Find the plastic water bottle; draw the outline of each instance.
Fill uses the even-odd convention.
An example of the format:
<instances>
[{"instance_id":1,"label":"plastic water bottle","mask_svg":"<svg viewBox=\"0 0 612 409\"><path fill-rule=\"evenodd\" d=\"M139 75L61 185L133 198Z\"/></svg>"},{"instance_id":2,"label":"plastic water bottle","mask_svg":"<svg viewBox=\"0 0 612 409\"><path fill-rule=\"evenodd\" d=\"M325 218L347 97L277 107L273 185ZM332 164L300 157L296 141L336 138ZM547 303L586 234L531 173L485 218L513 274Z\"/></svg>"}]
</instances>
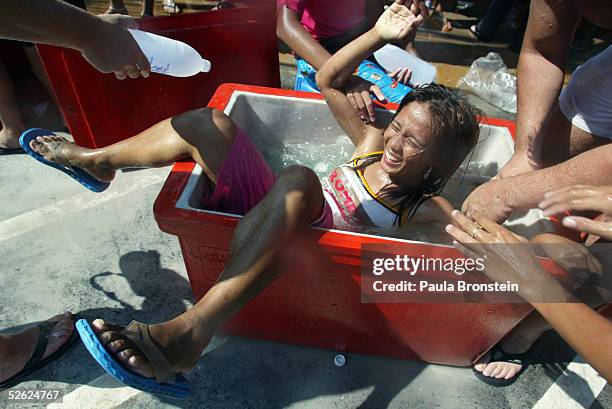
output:
<instances>
[{"instance_id":1,"label":"plastic water bottle","mask_svg":"<svg viewBox=\"0 0 612 409\"><path fill-rule=\"evenodd\" d=\"M378 63L384 67L388 72L392 72L398 69L406 68L410 68L413 72L409 83L422 85L430 83L434 81L436 76L436 68L432 65L396 46L388 44L375 52L374 55Z\"/></svg>"},{"instance_id":2,"label":"plastic water bottle","mask_svg":"<svg viewBox=\"0 0 612 409\"><path fill-rule=\"evenodd\" d=\"M129 29L129 31L132 35L149 61L151 68L151 72L178 77L187 77L195 75L201 72L208 72L211 68L211 63L207 60L202 58L200 54L193 48L187 44L173 39L142 31Z\"/></svg>"}]
</instances>

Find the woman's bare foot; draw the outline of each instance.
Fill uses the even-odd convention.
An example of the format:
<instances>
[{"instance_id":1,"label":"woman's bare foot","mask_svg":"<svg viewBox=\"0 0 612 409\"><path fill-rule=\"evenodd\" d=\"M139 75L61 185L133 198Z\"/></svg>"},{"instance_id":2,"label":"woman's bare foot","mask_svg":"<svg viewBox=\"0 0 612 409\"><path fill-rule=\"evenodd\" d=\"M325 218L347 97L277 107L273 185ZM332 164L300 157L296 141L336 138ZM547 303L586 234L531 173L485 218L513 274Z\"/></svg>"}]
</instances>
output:
<instances>
[{"instance_id":1,"label":"woman's bare foot","mask_svg":"<svg viewBox=\"0 0 612 409\"><path fill-rule=\"evenodd\" d=\"M28 361L34 352L36 347L39 333L38 325L34 325L16 334L2 336L2 341L0 351L0 383L4 382L22 371ZM46 358L56 352L63 345L68 341L74 330L74 317L68 312L55 316L48 320L50 322L57 322L51 330L47 346L42 359Z\"/></svg>"},{"instance_id":2,"label":"woman's bare foot","mask_svg":"<svg viewBox=\"0 0 612 409\"><path fill-rule=\"evenodd\" d=\"M514 363L502 361L491 361L491 354L487 353L474 365L474 369L486 376L499 379L511 379L517 375L522 369L522 365Z\"/></svg>"},{"instance_id":3,"label":"woman's bare foot","mask_svg":"<svg viewBox=\"0 0 612 409\"><path fill-rule=\"evenodd\" d=\"M509 380L516 376L523 368L523 365L515 363L503 361L498 361L492 360L491 354L487 353L474 365L474 369L486 376L493 378ZM503 353L510 354L522 354L528 351L537 338L534 339L535 335L524 338L520 331L513 331L504 338L499 344L499 348Z\"/></svg>"},{"instance_id":4,"label":"woman's bare foot","mask_svg":"<svg viewBox=\"0 0 612 409\"><path fill-rule=\"evenodd\" d=\"M187 373L195 366L206 345L194 343L194 337L178 328L171 322L149 326L149 333L155 345L168 361L174 373ZM100 319L96 319L92 324L93 329L97 333L100 340L111 354L127 369L144 377L155 377L153 367L148 360L128 338L120 333L125 327L113 324L107 323Z\"/></svg>"},{"instance_id":5,"label":"woman's bare foot","mask_svg":"<svg viewBox=\"0 0 612 409\"><path fill-rule=\"evenodd\" d=\"M49 161L57 163L67 167L77 167L84 170L100 181L104 182L108 182L112 181L115 175L115 171L99 164L91 154L93 150L80 147L62 137L53 135L47 136L40 136L30 142L30 147Z\"/></svg>"}]
</instances>

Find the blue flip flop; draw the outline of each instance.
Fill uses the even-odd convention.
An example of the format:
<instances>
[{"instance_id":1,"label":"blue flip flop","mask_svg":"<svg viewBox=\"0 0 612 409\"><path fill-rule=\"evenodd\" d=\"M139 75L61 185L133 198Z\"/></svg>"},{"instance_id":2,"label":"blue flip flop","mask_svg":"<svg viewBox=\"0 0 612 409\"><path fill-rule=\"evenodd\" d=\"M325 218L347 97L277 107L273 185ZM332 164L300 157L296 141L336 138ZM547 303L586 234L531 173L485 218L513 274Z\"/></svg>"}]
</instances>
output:
<instances>
[{"instance_id":1,"label":"blue flip flop","mask_svg":"<svg viewBox=\"0 0 612 409\"><path fill-rule=\"evenodd\" d=\"M170 367L167 361L151 340L146 325L134 321L121 332L136 345L142 354L146 356L152 363L156 372L156 379L144 377L125 369L106 349L89 323L81 318L76 324L76 328L86 348L92 356L105 371L114 378L131 387L150 393L180 399L185 399L191 395L190 385L183 375L170 373ZM161 369L154 364L155 361L161 366Z\"/></svg>"},{"instance_id":2,"label":"blue flip flop","mask_svg":"<svg viewBox=\"0 0 612 409\"><path fill-rule=\"evenodd\" d=\"M41 155L33 150L30 146L30 142L40 136L56 135L53 132L38 128L33 128L24 132L20 137L19 143L25 152L32 157L42 163L61 171L71 177L90 190L97 193L104 191L110 186L110 182L104 182L100 181L84 170L76 167L66 166L56 162L52 162L46 159Z\"/></svg>"}]
</instances>

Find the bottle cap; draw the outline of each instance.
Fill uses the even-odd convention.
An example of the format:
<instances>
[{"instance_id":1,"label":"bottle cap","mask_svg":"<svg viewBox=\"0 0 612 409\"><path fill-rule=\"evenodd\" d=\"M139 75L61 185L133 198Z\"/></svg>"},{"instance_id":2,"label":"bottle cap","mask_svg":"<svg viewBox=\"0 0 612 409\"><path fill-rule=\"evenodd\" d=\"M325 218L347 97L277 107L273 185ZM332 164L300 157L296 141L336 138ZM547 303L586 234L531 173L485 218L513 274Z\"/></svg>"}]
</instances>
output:
<instances>
[{"instance_id":1,"label":"bottle cap","mask_svg":"<svg viewBox=\"0 0 612 409\"><path fill-rule=\"evenodd\" d=\"M209 72L211 68L211 64L210 61L206 60L207 59L202 59L202 67L201 72Z\"/></svg>"},{"instance_id":2,"label":"bottle cap","mask_svg":"<svg viewBox=\"0 0 612 409\"><path fill-rule=\"evenodd\" d=\"M337 354L334 358L334 363L337 367L341 367L345 365L346 363L346 359L344 355L342 354Z\"/></svg>"}]
</instances>

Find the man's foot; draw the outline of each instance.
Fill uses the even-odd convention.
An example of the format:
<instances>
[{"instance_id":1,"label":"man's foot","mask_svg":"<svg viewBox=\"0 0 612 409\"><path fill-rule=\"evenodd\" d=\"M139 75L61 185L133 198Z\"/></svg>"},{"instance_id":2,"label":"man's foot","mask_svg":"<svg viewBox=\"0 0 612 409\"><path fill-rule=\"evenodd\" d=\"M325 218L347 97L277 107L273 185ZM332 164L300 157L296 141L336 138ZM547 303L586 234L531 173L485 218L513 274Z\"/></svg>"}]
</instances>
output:
<instances>
[{"instance_id":1,"label":"man's foot","mask_svg":"<svg viewBox=\"0 0 612 409\"><path fill-rule=\"evenodd\" d=\"M104 13L105 14L114 14L129 15L128 9L126 7L122 7L118 8L109 7Z\"/></svg>"},{"instance_id":2,"label":"man's foot","mask_svg":"<svg viewBox=\"0 0 612 409\"><path fill-rule=\"evenodd\" d=\"M92 150L80 147L62 137L53 135L41 136L31 141L30 146L33 150L48 160L62 165L68 167L77 167L89 173L96 179L103 182L108 182L112 181L115 175L115 171L99 165L87 155Z\"/></svg>"},{"instance_id":3,"label":"man's foot","mask_svg":"<svg viewBox=\"0 0 612 409\"><path fill-rule=\"evenodd\" d=\"M10 344L6 350L3 349L0 355L0 384L20 373L30 359L36 348L39 334L39 328L36 324L18 333L5 336ZM49 357L60 349L70 338L74 330L74 317L68 312L55 316L48 320L48 322L56 322L50 333L48 343L42 359Z\"/></svg>"},{"instance_id":4,"label":"man's foot","mask_svg":"<svg viewBox=\"0 0 612 409\"><path fill-rule=\"evenodd\" d=\"M17 149L20 147L19 142L19 138L24 129L19 127L4 126L0 131L0 149L6 150Z\"/></svg>"},{"instance_id":5,"label":"man's foot","mask_svg":"<svg viewBox=\"0 0 612 409\"><path fill-rule=\"evenodd\" d=\"M149 333L154 345L166 359L174 373L187 373L195 366L205 346L195 345L192 337L183 333L183 336L169 323L148 326ZM125 327L109 323L105 323L102 319L97 319L91 324L101 342L112 355L127 369L143 377L155 378L155 373L152 364L128 337L120 333Z\"/></svg>"}]
</instances>

